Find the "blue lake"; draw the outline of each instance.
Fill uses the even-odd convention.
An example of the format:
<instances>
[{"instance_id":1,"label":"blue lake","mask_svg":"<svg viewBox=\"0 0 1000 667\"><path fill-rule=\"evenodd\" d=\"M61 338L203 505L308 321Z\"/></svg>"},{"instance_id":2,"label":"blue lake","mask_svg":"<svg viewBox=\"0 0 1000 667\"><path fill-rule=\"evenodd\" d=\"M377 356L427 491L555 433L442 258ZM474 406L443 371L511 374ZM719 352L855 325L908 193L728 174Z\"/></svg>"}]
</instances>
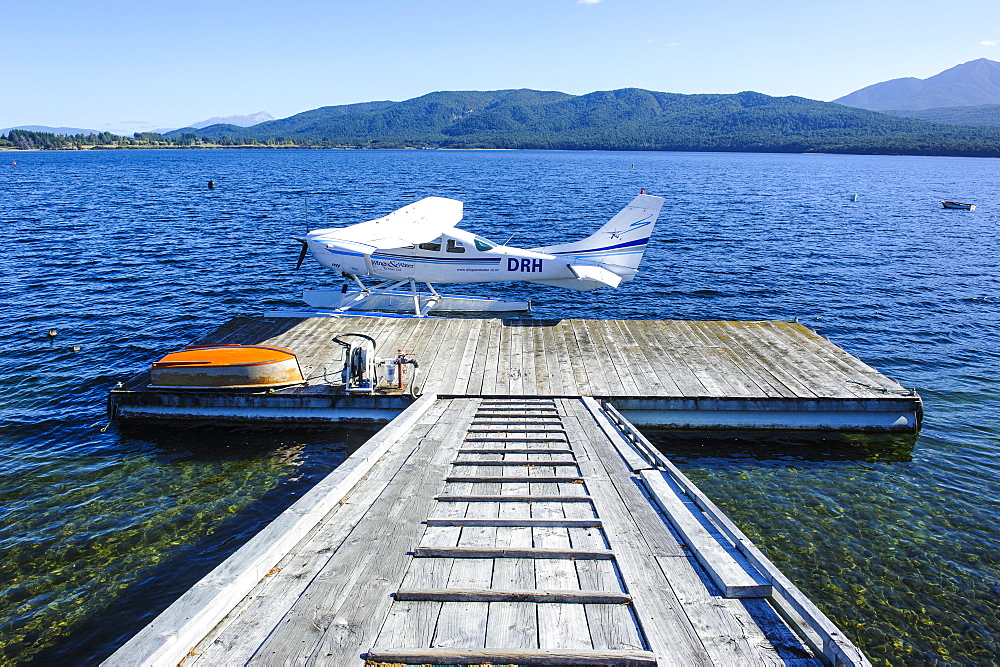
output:
<instances>
[{"instance_id":1,"label":"blue lake","mask_svg":"<svg viewBox=\"0 0 1000 667\"><path fill-rule=\"evenodd\" d=\"M302 289L341 284L314 264L293 270L299 247L291 237L311 228L368 220L429 194L464 200L466 228L496 241L531 247L586 236L643 189L668 199L638 278L617 290L582 294L526 284L469 287L458 291L531 299L539 317L579 317L791 320L796 318L924 397L924 430L915 437L653 433L654 439L876 663L991 663L1000 655L1000 299L1000 161L985 159L810 155L468 151L175 150L4 153L0 166L0 292L3 298L0 369L0 662L95 662L109 653L336 465L372 432L346 429L106 428L105 397L112 385L232 317L298 304ZM976 212L944 211L940 199L976 202Z\"/></svg>"}]
</instances>

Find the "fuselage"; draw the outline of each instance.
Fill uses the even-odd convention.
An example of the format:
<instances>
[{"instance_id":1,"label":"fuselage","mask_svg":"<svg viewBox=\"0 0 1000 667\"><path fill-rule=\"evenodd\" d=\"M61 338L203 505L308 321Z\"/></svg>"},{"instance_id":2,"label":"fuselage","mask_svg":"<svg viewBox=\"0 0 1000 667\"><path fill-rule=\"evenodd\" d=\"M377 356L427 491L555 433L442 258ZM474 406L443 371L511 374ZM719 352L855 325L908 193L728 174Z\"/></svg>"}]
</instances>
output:
<instances>
[{"instance_id":1,"label":"fuselage","mask_svg":"<svg viewBox=\"0 0 1000 667\"><path fill-rule=\"evenodd\" d=\"M339 272L385 280L413 279L419 282L440 283L471 283L509 281L543 282L575 279L566 259L532 250L496 245L478 236L457 229L430 242L402 248L373 250L369 253L347 250L342 244L324 243L324 232L336 232L336 230L320 230L309 235L309 246L313 255L322 265Z\"/></svg>"}]
</instances>

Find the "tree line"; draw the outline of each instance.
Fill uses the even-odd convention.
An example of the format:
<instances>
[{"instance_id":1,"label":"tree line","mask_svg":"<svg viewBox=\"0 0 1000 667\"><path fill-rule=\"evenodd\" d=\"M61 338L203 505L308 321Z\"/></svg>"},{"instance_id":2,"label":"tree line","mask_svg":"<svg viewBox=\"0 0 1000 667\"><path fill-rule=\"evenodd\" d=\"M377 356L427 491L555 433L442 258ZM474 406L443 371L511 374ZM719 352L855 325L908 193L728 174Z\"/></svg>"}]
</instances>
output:
<instances>
[{"instance_id":1,"label":"tree line","mask_svg":"<svg viewBox=\"0 0 1000 667\"><path fill-rule=\"evenodd\" d=\"M0 148L10 148L24 150L78 150L94 148L182 147L210 147L221 146L244 147L280 147L284 146L307 147L319 146L324 147L332 147L331 142L318 142L311 140L294 140L282 137L259 140L252 137L239 138L225 137L213 140L202 138L192 133L185 133L178 136L167 136L153 132L136 132L130 137L122 136L107 132L67 135L16 129L12 129L6 135L0 134Z\"/></svg>"}]
</instances>

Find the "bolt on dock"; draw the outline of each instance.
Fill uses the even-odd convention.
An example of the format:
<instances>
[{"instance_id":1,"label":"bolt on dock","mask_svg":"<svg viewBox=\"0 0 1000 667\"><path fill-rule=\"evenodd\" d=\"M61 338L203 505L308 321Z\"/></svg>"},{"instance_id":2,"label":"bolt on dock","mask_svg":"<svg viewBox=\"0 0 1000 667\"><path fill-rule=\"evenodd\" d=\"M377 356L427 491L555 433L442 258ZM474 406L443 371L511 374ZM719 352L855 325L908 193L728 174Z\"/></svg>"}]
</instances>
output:
<instances>
[{"instance_id":1,"label":"bolt on dock","mask_svg":"<svg viewBox=\"0 0 1000 667\"><path fill-rule=\"evenodd\" d=\"M861 652L695 487L614 409L590 397L479 396L442 398L430 392L414 402L351 457L111 656L105 665L324 664L445 664L592 665L869 664Z\"/></svg>"}]
</instances>

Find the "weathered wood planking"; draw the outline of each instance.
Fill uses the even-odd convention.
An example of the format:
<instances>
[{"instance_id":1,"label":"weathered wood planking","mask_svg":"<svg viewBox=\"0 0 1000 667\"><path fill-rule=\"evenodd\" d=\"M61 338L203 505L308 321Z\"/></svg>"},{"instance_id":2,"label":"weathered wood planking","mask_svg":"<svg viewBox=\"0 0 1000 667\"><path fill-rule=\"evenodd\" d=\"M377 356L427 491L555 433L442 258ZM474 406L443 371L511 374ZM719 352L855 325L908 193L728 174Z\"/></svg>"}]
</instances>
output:
<instances>
[{"instance_id":1,"label":"weathered wood planking","mask_svg":"<svg viewBox=\"0 0 1000 667\"><path fill-rule=\"evenodd\" d=\"M391 357L399 348L420 360L425 391L461 395L493 395L704 396L758 398L776 394L787 397L878 397L884 395L852 381L899 391L903 388L801 324L782 322L727 322L576 320L557 321L457 319L370 318L241 321L239 326L222 327L218 339L209 334L198 343L264 343L290 347L298 353L305 367L323 366L315 361L339 356L339 349L329 343L334 335L351 332L372 335L380 345L379 354Z\"/></svg>"},{"instance_id":2,"label":"weathered wood planking","mask_svg":"<svg viewBox=\"0 0 1000 667\"><path fill-rule=\"evenodd\" d=\"M349 333L365 334L377 340L377 355L390 358L400 351L413 355L420 363L416 387L442 395L491 397L592 396L610 400L637 423L654 425L783 428L830 428L916 431L921 415L920 398L813 331L797 323L659 320L571 320L423 319L362 317L289 319L236 318L200 340L199 344L272 344L295 350L309 385L245 395L147 389L148 371L132 378L110 394L109 407L120 418L198 418L271 419L380 420L392 417L409 398L345 396L338 383L343 351L332 339Z\"/></svg>"},{"instance_id":3,"label":"weathered wood planking","mask_svg":"<svg viewBox=\"0 0 1000 667\"><path fill-rule=\"evenodd\" d=\"M792 658L799 664L818 664L801 641L761 598L725 599L697 560L684 552L662 513L692 510L661 502L659 511L643 492L629 443L600 419L600 407L591 399L448 399L435 402L410 418L408 434L397 434L393 449L256 585L220 623L203 623L200 644L163 634L164 620L153 621L161 634L142 634L114 654L107 664L278 664L361 664L362 659L410 663L479 664L488 659L511 660L521 664L775 664ZM468 450L475 423L495 414L521 411L531 418L553 414L566 446L555 454L543 443L535 450L519 441L482 451ZM532 428L553 430L550 419L539 425L496 426L530 436ZM530 471L518 477L494 475L498 464ZM198 609L188 606L177 618L202 618ZM477 475L470 481L453 473L468 468Z\"/></svg>"}]
</instances>

